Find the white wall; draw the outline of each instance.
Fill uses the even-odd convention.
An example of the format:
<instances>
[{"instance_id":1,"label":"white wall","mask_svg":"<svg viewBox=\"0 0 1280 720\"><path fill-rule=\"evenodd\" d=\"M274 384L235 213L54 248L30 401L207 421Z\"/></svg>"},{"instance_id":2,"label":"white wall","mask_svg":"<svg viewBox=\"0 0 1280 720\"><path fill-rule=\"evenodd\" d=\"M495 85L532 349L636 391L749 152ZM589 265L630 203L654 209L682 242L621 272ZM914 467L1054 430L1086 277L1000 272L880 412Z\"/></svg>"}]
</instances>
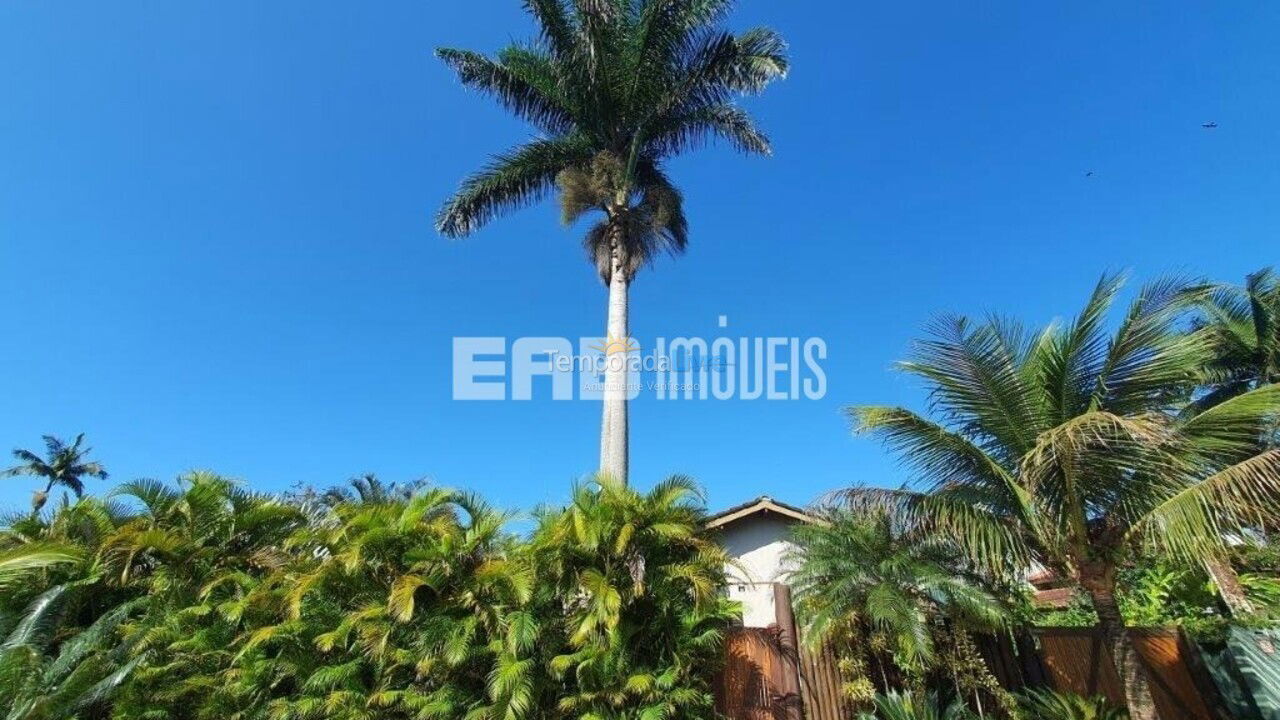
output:
<instances>
[{"instance_id":1,"label":"white wall","mask_svg":"<svg viewBox=\"0 0 1280 720\"><path fill-rule=\"evenodd\" d=\"M742 603L744 612L743 622L746 627L766 627L776 622L775 617L772 583L786 581L788 574L783 562L783 556L792 545L789 541L790 529L795 521L775 514L761 513L733 522L721 529L720 541L741 567L728 567L727 571L730 578L729 597Z\"/></svg>"}]
</instances>

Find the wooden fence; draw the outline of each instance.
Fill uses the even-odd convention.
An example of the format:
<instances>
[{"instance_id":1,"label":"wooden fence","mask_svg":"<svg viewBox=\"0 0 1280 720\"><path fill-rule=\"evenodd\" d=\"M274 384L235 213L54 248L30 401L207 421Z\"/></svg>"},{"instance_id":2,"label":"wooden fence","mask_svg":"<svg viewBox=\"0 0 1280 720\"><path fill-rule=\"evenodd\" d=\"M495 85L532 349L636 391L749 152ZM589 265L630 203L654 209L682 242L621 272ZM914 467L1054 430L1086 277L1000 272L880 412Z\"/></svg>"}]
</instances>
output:
<instances>
[{"instance_id":1,"label":"wooden fence","mask_svg":"<svg viewBox=\"0 0 1280 720\"><path fill-rule=\"evenodd\" d=\"M797 650L782 627L740 628L729 634L726 644L727 662L717 687L718 710L731 720L849 720L852 710L842 696L836 659L829 649L813 653L803 646ZM991 638L980 647L994 675L1009 689L1046 686L1087 695L1102 695L1118 705L1123 704L1123 695L1109 652L1099 632L1086 628L1042 628L1013 644L1004 638ZM1199 656L1176 629L1132 630L1135 646L1151 673L1156 706L1162 720L1225 720L1229 717L1208 674L1200 664Z\"/></svg>"},{"instance_id":2,"label":"wooden fence","mask_svg":"<svg viewBox=\"0 0 1280 720\"><path fill-rule=\"evenodd\" d=\"M726 662L716 686L718 712L734 720L848 720L849 709L841 693L840 678L834 655L829 648L816 652L802 646L797 650L778 627L768 628L737 628L726 636Z\"/></svg>"},{"instance_id":3,"label":"wooden fence","mask_svg":"<svg viewBox=\"0 0 1280 720\"><path fill-rule=\"evenodd\" d=\"M1135 629L1130 631L1130 637L1152 680L1152 691L1159 715L1164 720L1218 720L1226 716L1212 680L1199 664L1199 656L1177 629ZM1041 657L1053 688L1085 695L1103 695L1118 706L1123 704L1124 696L1110 653L1100 632L1092 628L1042 628L1037 630Z\"/></svg>"}]
</instances>

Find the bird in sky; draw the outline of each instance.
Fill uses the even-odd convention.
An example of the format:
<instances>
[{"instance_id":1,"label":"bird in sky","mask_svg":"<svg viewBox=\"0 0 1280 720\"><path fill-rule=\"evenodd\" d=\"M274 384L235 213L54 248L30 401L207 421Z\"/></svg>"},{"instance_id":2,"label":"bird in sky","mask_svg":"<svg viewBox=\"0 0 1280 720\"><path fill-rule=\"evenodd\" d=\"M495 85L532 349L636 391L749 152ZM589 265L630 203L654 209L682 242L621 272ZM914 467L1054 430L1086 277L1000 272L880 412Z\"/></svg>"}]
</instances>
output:
<instances>
[{"instance_id":1,"label":"bird in sky","mask_svg":"<svg viewBox=\"0 0 1280 720\"><path fill-rule=\"evenodd\" d=\"M1201 127L1205 129L1214 129L1218 127L1217 123L1213 121L1202 123Z\"/></svg>"}]
</instances>

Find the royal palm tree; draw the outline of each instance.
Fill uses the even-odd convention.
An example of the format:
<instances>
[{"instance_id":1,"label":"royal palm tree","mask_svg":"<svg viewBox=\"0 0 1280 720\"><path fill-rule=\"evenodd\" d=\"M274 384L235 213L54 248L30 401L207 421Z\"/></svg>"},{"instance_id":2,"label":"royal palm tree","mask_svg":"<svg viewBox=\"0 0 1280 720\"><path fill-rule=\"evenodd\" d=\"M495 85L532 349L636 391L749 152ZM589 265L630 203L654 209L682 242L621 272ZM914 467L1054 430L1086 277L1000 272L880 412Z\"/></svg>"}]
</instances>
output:
<instances>
[{"instance_id":1,"label":"royal palm tree","mask_svg":"<svg viewBox=\"0 0 1280 720\"><path fill-rule=\"evenodd\" d=\"M793 569L790 579L806 641L815 647L831 641L842 653L842 666L859 667L865 671L849 679L849 693L867 701L873 696L873 679L866 672L865 650L871 650L882 669L882 692L891 690L883 672L886 659L912 677L922 677L938 660L940 646L946 646L949 654L968 649L969 642L956 649L957 632L994 631L1004 625L1005 607L965 565L955 546L944 538L923 535L897 525L887 513L856 514L838 507L818 511L819 522L798 526L794 532L794 549L786 553L785 564ZM993 678L984 678L992 688L999 688Z\"/></svg>"},{"instance_id":2,"label":"royal palm tree","mask_svg":"<svg viewBox=\"0 0 1280 720\"><path fill-rule=\"evenodd\" d=\"M1139 550L1189 560L1221 552L1231 532L1275 519L1280 512L1280 450L1258 451L1258 433L1280 410L1280 389L1273 385L1251 390L1190 417L1180 412L1190 398L1211 349L1201 335L1176 332L1175 319L1203 291L1165 280L1144 288L1112 333L1105 328L1106 313L1122 283L1116 278L1103 278L1076 320L1031 334L1013 321L998 318L976 323L962 317L941 317L901 369L925 380L937 421L900 407L864 406L849 409L857 431L877 434L919 473L920 488L893 490L854 487L840 495L856 507L887 509L924 532L942 533L964 548L971 562L997 571L1023 572L1035 561L1077 581L1093 601L1134 718L1144 720L1156 717L1147 675L1128 637L1116 601L1116 570Z\"/></svg>"},{"instance_id":3,"label":"royal palm tree","mask_svg":"<svg viewBox=\"0 0 1280 720\"><path fill-rule=\"evenodd\" d=\"M735 35L718 27L733 0L605 0L569 3L564 0L524 0L541 33L534 42L509 46L492 57L464 50L442 49L436 54L459 74L462 83L494 97L509 111L531 124L539 136L496 157L483 169L466 180L438 214L437 229L449 238L467 236L498 215L535 201L558 187L564 222L570 223L593 211L602 215L584 237L586 252L608 290L607 336L600 469L626 482L628 471L627 381L628 289L637 272L663 253L678 254L687 246L687 225L681 193L665 171L666 160L718 138L747 153L769 154L770 142L733 99L739 95L757 93L788 70L783 41L774 31L760 27Z\"/></svg>"},{"instance_id":4,"label":"royal palm tree","mask_svg":"<svg viewBox=\"0 0 1280 720\"><path fill-rule=\"evenodd\" d=\"M102 464L86 459L92 449L82 446L84 437L83 433L77 435L73 443L68 445L58 438L49 435L43 436L47 451L43 458L31 451L23 449L14 449L13 454L22 464L0 472L0 477L33 476L47 479L44 490L33 492L32 513L38 513L43 507L52 489L56 486L64 487L72 491L78 499L82 496L84 489L82 478L87 477L106 479L108 474Z\"/></svg>"}]
</instances>

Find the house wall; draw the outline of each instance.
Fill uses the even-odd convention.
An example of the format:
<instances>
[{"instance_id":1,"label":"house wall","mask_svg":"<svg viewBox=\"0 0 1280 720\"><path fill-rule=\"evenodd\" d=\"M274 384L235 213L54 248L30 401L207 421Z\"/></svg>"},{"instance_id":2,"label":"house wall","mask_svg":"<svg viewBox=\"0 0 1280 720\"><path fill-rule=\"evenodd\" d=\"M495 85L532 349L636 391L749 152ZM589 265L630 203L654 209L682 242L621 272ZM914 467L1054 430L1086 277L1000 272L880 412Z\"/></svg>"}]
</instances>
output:
<instances>
[{"instance_id":1,"label":"house wall","mask_svg":"<svg viewBox=\"0 0 1280 720\"><path fill-rule=\"evenodd\" d=\"M743 603L743 624L747 627L766 627L776 622L772 584L776 582L786 582L788 573L783 560L785 554L792 546L789 537L794 520L774 514L763 513L743 518L721 528L719 540L741 567L729 566L726 571L730 578L729 597Z\"/></svg>"}]
</instances>

